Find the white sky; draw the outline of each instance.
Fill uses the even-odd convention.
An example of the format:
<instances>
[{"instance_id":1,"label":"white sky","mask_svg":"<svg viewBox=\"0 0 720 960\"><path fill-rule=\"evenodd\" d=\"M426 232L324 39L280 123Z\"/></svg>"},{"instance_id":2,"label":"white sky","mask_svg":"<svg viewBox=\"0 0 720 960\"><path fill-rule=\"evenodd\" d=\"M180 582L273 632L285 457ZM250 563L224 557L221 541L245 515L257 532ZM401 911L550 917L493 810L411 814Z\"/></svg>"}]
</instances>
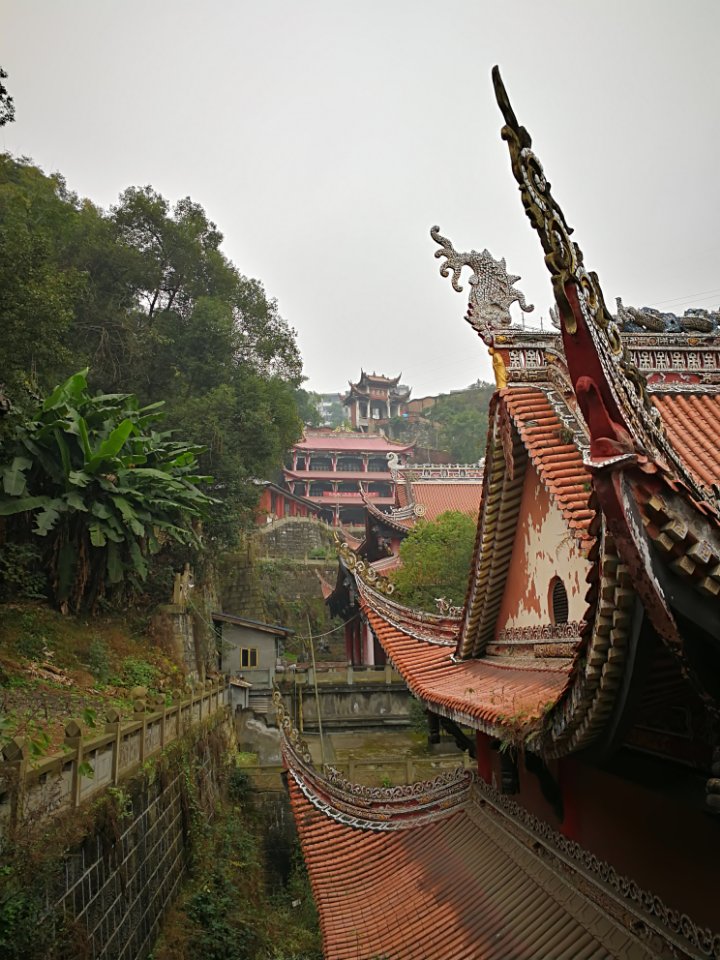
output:
<instances>
[{"instance_id":1,"label":"white sky","mask_svg":"<svg viewBox=\"0 0 720 960\"><path fill-rule=\"evenodd\" d=\"M0 0L0 56L18 119L0 131L0 147L64 174L71 188L107 208L126 186L150 184L173 202L186 194L204 206L225 236L223 249L243 273L260 278L296 330L311 390L338 391L363 368L402 377L417 396L458 388L492 373L484 348L463 318L466 299L440 277L428 228L437 223L458 249L487 249L507 262L539 319L553 300L540 246L522 210L491 86L490 67L498 62L518 119L527 127L590 269L598 271L610 308L619 294L626 304L681 311L689 304L716 308L720 300L718 215L720 136L718 47L720 6L717 0L457 0L446 4L424 0L94 0Z\"/></svg>"}]
</instances>

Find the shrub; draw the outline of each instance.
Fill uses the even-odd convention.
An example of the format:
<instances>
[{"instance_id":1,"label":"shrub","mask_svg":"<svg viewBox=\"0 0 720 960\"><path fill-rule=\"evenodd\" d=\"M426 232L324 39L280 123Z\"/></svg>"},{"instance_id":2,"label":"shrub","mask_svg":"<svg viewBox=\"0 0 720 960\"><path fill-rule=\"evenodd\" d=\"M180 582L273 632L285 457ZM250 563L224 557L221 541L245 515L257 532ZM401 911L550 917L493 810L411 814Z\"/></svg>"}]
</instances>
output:
<instances>
[{"instance_id":1,"label":"shrub","mask_svg":"<svg viewBox=\"0 0 720 960\"><path fill-rule=\"evenodd\" d=\"M0 602L11 600L46 599L47 580L45 574L39 571L41 564L41 552L34 544L5 543L0 548Z\"/></svg>"}]
</instances>

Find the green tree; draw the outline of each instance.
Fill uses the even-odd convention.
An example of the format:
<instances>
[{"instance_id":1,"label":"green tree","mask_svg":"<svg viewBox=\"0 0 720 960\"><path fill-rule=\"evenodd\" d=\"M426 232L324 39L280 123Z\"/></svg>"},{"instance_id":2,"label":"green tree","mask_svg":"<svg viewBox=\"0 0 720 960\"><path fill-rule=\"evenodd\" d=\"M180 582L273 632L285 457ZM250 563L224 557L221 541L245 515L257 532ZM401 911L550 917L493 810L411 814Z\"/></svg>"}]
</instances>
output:
<instances>
[{"instance_id":1,"label":"green tree","mask_svg":"<svg viewBox=\"0 0 720 960\"><path fill-rule=\"evenodd\" d=\"M388 426L390 435L397 440L447 452L454 463L475 463L484 456L487 441L488 421L488 406L495 389L492 385L479 381L466 389L437 397L434 406L419 420L400 417L392 419Z\"/></svg>"},{"instance_id":2,"label":"green tree","mask_svg":"<svg viewBox=\"0 0 720 960\"><path fill-rule=\"evenodd\" d=\"M454 511L449 511L439 516L436 521L420 521L400 546L401 566L390 575L395 585L397 599L406 605L427 610L436 610L436 599L442 598L458 606L464 602L475 540L476 524L468 515Z\"/></svg>"},{"instance_id":3,"label":"green tree","mask_svg":"<svg viewBox=\"0 0 720 960\"><path fill-rule=\"evenodd\" d=\"M320 414L319 405L321 398L319 394L299 387L295 392L295 399L299 418L304 425L314 427L320 427L322 418Z\"/></svg>"},{"instance_id":4,"label":"green tree","mask_svg":"<svg viewBox=\"0 0 720 960\"><path fill-rule=\"evenodd\" d=\"M27 414L42 396L77 369L89 367L89 386L106 393L134 393L142 405L164 400L165 425L206 450L200 457L202 471L214 474L212 492L220 502L213 505L207 529L215 540L232 541L251 513L259 491L252 478L273 476L286 451L301 434L306 399L298 390L303 378L295 334L259 281L243 276L221 251L222 235L200 206L187 197L172 206L151 187L127 189L108 213L71 193L60 175L47 176L27 160L0 156L0 314L7 360L3 370L4 390L0 388L0 413L11 403Z\"/></svg>"},{"instance_id":5,"label":"green tree","mask_svg":"<svg viewBox=\"0 0 720 960\"><path fill-rule=\"evenodd\" d=\"M197 474L199 448L172 440L168 432L157 432L153 426L161 417L158 403L142 409L134 395L89 395L85 370L57 387L32 418L18 424L13 438L0 446L0 516L15 518L11 538L19 542L33 535L46 539L44 557L55 600L63 610L92 607L105 593L135 587L147 576L149 556L157 552L164 541L175 541L196 549L201 544L193 522L206 514L213 501L197 487L211 479Z\"/></svg>"},{"instance_id":6,"label":"green tree","mask_svg":"<svg viewBox=\"0 0 720 960\"><path fill-rule=\"evenodd\" d=\"M15 120L15 108L13 99L9 94L7 89L2 82L8 75L4 69L0 68L0 127Z\"/></svg>"},{"instance_id":7,"label":"green tree","mask_svg":"<svg viewBox=\"0 0 720 960\"><path fill-rule=\"evenodd\" d=\"M494 386L479 382L465 391L440 396L428 416L434 428L440 448L448 451L454 463L475 463L484 455L487 441L488 421L488 405L494 391Z\"/></svg>"}]
</instances>

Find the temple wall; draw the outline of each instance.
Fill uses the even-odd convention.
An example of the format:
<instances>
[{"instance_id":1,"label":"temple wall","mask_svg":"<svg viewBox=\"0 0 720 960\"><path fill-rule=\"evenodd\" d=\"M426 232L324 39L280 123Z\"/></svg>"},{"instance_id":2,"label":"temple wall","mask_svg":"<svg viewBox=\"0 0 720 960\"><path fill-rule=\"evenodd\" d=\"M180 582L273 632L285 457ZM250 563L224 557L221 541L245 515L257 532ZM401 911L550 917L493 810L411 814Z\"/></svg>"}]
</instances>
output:
<instances>
[{"instance_id":1,"label":"temple wall","mask_svg":"<svg viewBox=\"0 0 720 960\"><path fill-rule=\"evenodd\" d=\"M701 804L688 802L688 787L693 778L689 771L674 778L645 785L575 759L552 760L547 764L545 790L538 773L528 770L523 755L517 755L518 790L508 797L527 811L610 865L621 875L632 879L639 887L660 897L668 907L687 914L697 923L714 929L718 927L717 892L718 864L720 860L720 831L716 822L707 815ZM478 733L478 775L498 790L502 789L501 752L493 747L491 738ZM551 794L561 799L561 811L551 803Z\"/></svg>"},{"instance_id":2,"label":"temple wall","mask_svg":"<svg viewBox=\"0 0 720 960\"><path fill-rule=\"evenodd\" d=\"M520 628L552 623L550 592L552 578L561 577L567 591L570 621L580 621L586 612L585 594L587 589L585 579L590 566L582 555L577 542L570 534L560 511L552 501L533 466L529 462L526 473L508 576L497 622L497 630Z\"/></svg>"}]
</instances>

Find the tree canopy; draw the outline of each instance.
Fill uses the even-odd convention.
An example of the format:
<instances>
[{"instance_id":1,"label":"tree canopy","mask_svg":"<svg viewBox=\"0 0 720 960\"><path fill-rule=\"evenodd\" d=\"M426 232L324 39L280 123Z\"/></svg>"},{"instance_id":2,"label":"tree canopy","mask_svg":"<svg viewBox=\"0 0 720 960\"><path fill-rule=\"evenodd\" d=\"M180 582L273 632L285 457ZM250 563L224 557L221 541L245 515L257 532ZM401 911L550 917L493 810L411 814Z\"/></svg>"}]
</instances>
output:
<instances>
[{"instance_id":1,"label":"tree canopy","mask_svg":"<svg viewBox=\"0 0 720 960\"><path fill-rule=\"evenodd\" d=\"M465 514L455 511L448 511L439 516L436 521L420 521L400 546L401 566L390 575L395 585L397 599L406 605L427 610L436 610L436 599L444 598L450 604L461 605L465 598L475 539L476 525L472 518Z\"/></svg>"},{"instance_id":2,"label":"tree canopy","mask_svg":"<svg viewBox=\"0 0 720 960\"><path fill-rule=\"evenodd\" d=\"M495 389L494 385L479 381L466 389L439 396L431 409L418 421L395 417L390 426L391 435L406 442L414 442L422 446L447 452L452 462L461 463L475 463L484 456L487 441L488 421L488 406Z\"/></svg>"},{"instance_id":3,"label":"tree canopy","mask_svg":"<svg viewBox=\"0 0 720 960\"><path fill-rule=\"evenodd\" d=\"M6 360L3 371L4 391L18 413L27 415L42 397L77 370L87 367L89 390L136 395L140 406L164 400L166 427L178 430L188 443L206 448L200 456L201 470L215 477L211 492L219 502L213 506L205 529L212 539L230 541L258 497L251 478L271 475L302 430L297 404L306 401L298 391L303 378L295 334L259 281L243 276L221 251L222 234L200 206L188 197L172 205L149 186L128 188L108 212L70 192L60 174L48 176L26 159L16 159L0 154L0 303Z\"/></svg>"}]
</instances>

